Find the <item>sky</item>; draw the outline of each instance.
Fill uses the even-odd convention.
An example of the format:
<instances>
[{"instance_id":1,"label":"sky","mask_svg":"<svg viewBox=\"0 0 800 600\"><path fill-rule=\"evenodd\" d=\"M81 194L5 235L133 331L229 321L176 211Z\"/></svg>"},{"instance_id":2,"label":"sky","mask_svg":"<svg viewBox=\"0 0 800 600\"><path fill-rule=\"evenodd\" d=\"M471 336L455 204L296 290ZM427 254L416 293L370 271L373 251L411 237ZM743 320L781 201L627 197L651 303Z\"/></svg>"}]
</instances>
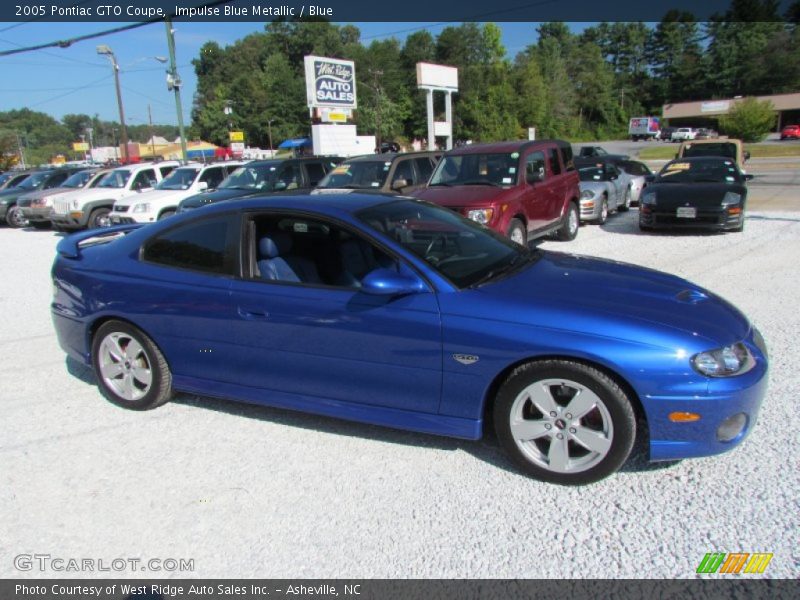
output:
<instances>
[{"instance_id":1,"label":"sky","mask_svg":"<svg viewBox=\"0 0 800 600\"><path fill-rule=\"evenodd\" d=\"M126 124L147 124L149 103L154 124L177 124L174 95L167 90L165 66L153 57L168 57L165 26L159 22L128 31L76 43L67 48L54 48L0 57L0 111L24 108L44 112L58 119L70 113L97 114L104 120L119 120L112 67L107 58L96 53L96 45L105 44L113 49L120 67L120 77ZM264 22L176 22L175 26L176 60L184 85L181 91L185 124L189 124L196 79L191 63L205 42L214 40L224 47L253 32L263 31ZM0 23L0 51L68 38L118 27L124 23ZM401 40L414 31L425 29L435 36L451 23L354 23L361 31L363 44L393 36ZM499 23L508 56L512 57L536 40L535 30L539 23ZM568 23L574 32L580 31L590 23Z\"/></svg>"}]
</instances>

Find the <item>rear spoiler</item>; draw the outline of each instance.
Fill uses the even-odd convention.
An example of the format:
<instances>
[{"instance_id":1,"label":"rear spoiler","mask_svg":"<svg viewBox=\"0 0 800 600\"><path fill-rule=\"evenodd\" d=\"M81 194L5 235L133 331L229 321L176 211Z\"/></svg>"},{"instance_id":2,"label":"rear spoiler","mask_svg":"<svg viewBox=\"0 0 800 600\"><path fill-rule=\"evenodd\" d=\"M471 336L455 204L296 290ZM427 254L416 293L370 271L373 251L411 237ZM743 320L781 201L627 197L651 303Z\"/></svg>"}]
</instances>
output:
<instances>
[{"instance_id":1,"label":"rear spoiler","mask_svg":"<svg viewBox=\"0 0 800 600\"><path fill-rule=\"evenodd\" d=\"M110 242L120 237L124 237L128 233L143 226L143 224L128 224L100 229L93 229L71 234L60 241L57 246L57 253L67 258L80 258L80 248L92 245Z\"/></svg>"}]
</instances>

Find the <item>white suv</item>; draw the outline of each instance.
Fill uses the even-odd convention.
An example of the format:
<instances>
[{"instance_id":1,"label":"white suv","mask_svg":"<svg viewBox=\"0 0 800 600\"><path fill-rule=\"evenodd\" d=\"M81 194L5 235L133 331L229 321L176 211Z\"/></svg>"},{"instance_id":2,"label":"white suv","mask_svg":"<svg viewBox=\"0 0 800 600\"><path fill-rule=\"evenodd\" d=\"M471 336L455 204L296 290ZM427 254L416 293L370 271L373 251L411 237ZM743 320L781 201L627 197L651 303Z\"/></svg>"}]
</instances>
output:
<instances>
[{"instance_id":1,"label":"white suv","mask_svg":"<svg viewBox=\"0 0 800 600\"><path fill-rule=\"evenodd\" d=\"M690 140L694 140L697 134L696 130L689 128L679 128L671 133L671 141L675 142L680 141Z\"/></svg>"},{"instance_id":2,"label":"white suv","mask_svg":"<svg viewBox=\"0 0 800 600\"><path fill-rule=\"evenodd\" d=\"M54 201L50 219L56 228L71 229L95 228L109 225L109 214L115 202L130 196L136 196L151 190L174 169L179 165L179 161L165 161L156 163L140 163L119 167L107 173L97 186L90 189L77 191L66 195Z\"/></svg>"},{"instance_id":3,"label":"white suv","mask_svg":"<svg viewBox=\"0 0 800 600\"><path fill-rule=\"evenodd\" d=\"M109 216L111 225L130 223L149 223L173 215L182 200L202 192L215 189L227 176L244 163L233 161L227 161L223 163L204 164L200 163L191 163L177 168L151 191L142 194L121 199L114 203L113 209Z\"/></svg>"}]
</instances>

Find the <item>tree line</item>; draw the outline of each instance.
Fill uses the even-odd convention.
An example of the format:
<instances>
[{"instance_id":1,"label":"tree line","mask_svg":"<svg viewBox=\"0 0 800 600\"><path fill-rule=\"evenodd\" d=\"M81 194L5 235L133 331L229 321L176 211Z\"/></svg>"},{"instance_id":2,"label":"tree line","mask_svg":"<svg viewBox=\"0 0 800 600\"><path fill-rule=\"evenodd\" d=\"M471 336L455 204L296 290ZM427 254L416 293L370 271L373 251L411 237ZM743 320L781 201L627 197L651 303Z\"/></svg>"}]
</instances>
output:
<instances>
[{"instance_id":1,"label":"tree line","mask_svg":"<svg viewBox=\"0 0 800 600\"><path fill-rule=\"evenodd\" d=\"M424 94L416 88L416 62L425 61L458 67L460 90L454 97L454 137L485 141L526 137L528 127L536 127L540 137L562 137L576 141L624 136L630 116L658 115L664 103L800 91L800 2L795 2L784 15L779 14L777 0L734 0L726 13L698 23L689 12L669 11L654 28L642 23L601 23L576 34L561 22L544 23L531 30L531 43L513 58L507 57L498 25L470 23L448 27L435 36L424 30L412 33L402 42L394 38L362 43L358 27L319 21L278 21L224 48L214 41L206 43L193 63L199 81L191 115L193 135L221 145L227 142L229 129L243 130L250 145L267 146L270 128L274 141L309 134L309 116L306 104L303 57L308 54L355 60L358 96L355 120L361 133L379 133L381 139L407 140L426 137ZM436 113L444 113L444 106L435 106Z\"/></svg>"}]
</instances>

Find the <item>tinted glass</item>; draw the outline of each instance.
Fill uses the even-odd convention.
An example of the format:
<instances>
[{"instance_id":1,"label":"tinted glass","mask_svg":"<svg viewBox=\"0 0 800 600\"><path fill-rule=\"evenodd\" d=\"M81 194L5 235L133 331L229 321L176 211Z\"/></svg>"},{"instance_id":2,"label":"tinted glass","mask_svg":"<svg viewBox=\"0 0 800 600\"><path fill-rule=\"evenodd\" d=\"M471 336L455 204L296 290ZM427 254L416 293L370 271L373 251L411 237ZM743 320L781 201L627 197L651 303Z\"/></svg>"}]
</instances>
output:
<instances>
[{"instance_id":1,"label":"tinted glass","mask_svg":"<svg viewBox=\"0 0 800 600\"><path fill-rule=\"evenodd\" d=\"M266 163L252 164L237 168L233 173L220 184L219 188L222 189L230 188L235 189L258 190L271 190L274 177L282 161L271 161Z\"/></svg>"},{"instance_id":2,"label":"tinted glass","mask_svg":"<svg viewBox=\"0 0 800 600\"><path fill-rule=\"evenodd\" d=\"M428 181L433 171L433 164L429 158L420 158L414 159L416 166L420 176L420 184Z\"/></svg>"},{"instance_id":3,"label":"tinted glass","mask_svg":"<svg viewBox=\"0 0 800 600\"><path fill-rule=\"evenodd\" d=\"M165 177L173 171L176 167L173 165L167 165L159 167L159 171L160 171L162 177Z\"/></svg>"},{"instance_id":4,"label":"tinted glass","mask_svg":"<svg viewBox=\"0 0 800 600\"><path fill-rule=\"evenodd\" d=\"M157 189L164 190L185 190L189 188L196 179L200 169L196 167L183 167L174 170L156 186Z\"/></svg>"},{"instance_id":5,"label":"tinted glass","mask_svg":"<svg viewBox=\"0 0 800 600\"><path fill-rule=\"evenodd\" d=\"M391 161L375 160L364 160L343 163L336 167L316 186L321 189L341 188L352 189L375 189L383 187L391 167Z\"/></svg>"},{"instance_id":6,"label":"tinted glass","mask_svg":"<svg viewBox=\"0 0 800 600\"><path fill-rule=\"evenodd\" d=\"M80 171L72 175L63 182L63 187L77 188L81 188L86 184L89 179L93 177L94 173L90 171Z\"/></svg>"},{"instance_id":7,"label":"tinted glass","mask_svg":"<svg viewBox=\"0 0 800 600\"><path fill-rule=\"evenodd\" d=\"M595 181L603 181L606 177L604 171L602 167L587 167L579 169L579 173L580 181L586 182Z\"/></svg>"},{"instance_id":8,"label":"tinted glass","mask_svg":"<svg viewBox=\"0 0 800 600\"><path fill-rule=\"evenodd\" d=\"M551 148L548 152L551 170L554 175L557 175L561 173L561 166L559 160L559 154L557 148Z\"/></svg>"},{"instance_id":9,"label":"tinted glass","mask_svg":"<svg viewBox=\"0 0 800 600\"><path fill-rule=\"evenodd\" d=\"M438 165L430 181L430 186L484 185L499 186L510 186L516 184L519 159L518 152L512 153L499 153L471 154L444 156Z\"/></svg>"},{"instance_id":10,"label":"tinted glass","mask_svg":"<svg viewBox=\"0 0 800 600\"><path fill-rule=\"evenodd\" d=\"M172 267L181 268L216 274L233 274L236 252L237 238L235 234L234 219L228 216L204 219L179 226L147 241L142 249L142 260Z\"/></svg>"},{"instance_id":11,"label":"tinted glass","mask_svg":"<svg viewBox=\"0 0 800 600\"><path fill-rule=\"evenodd\" d=\"M20 183L18 185L19 188L26 189L36 189L43 184L44 181L49 177L50 173L45 171L43 172L34 173L30 175Z\"/></svg>"},{"instance_id":12,"label":"tinted glass","mask_svg":"<svg viewBox=\"0 0 800 600\"><path fill-rule=\"evenodd\" d=\"M116 169L107 174L98 185L99 188L118 188L116 189L124 188L131 175L131 171L127 169Z\"/></svg>"},{"instance_id":13,"label":"tinted glass","mask_svg":"<svg viewBox=\"0 0 800 600\"><path fill-rule=\"evenodd\" d=\"M369 227L395 240L406 249L426 261L430 266L459 287L466 287L488 281L520 267L533 257L534 253L515 244L509 240L445 208L411 200L406 200L378 205L358 212L357 217Z\"/></svg>"},{"instance_id":14,"label":"tinted glass","mask_svg":"<svg viewBox=\"0 0 800 600\"><path fill-rule=\"evenodd\" d=\"M697 144L688 144L684 147L683 154L684 157L708 156L717 156L736 159L737 151L737 146L732 143L721 142L717 143Z\"/></svg>"},{"instance_id":15,"label":"tinted glass","mask_svg":"<svg viewBox=\"0 0 800 600\"><path fill-rule=\"evenodd\" d=\"M302 175L300 170L300 166L296 163L292 163L285 166L279 170L274 182L273 187L276 191L297 189L302 183Z\"/></svg>"},{"instance_id":16,"label":"tinted glass","mask_svg":"<svg viewBox=\"0 0 800 600\"><path fill-rule=\"evenodd\" d=\"M51 177L49 177L43 187L46 189L54 188L60 186L69 176L69 174L65 172L54 173Z\"/></svg>"},{"instance_id":17,"label":"tinted glass","mask_svg":"<svg viewBox=\"0 0 800 600\"><path fill-rule=\"evenodd\" d=\"M537 151L530 154L526 159L526 163L525 167L526 171L526 176L537 173L545 174L545 157L543 151Z\"/></svg>"},{"instance_id":18,"label":"tinted glass","mask_svg":"<svg viewBox=\"0 0 800 600\"><path fill-rule=\"evenodd\" d=\"M221 167L214 167L208 168L200 175L200 181L206 182L209 189L215 189L222 182L225 177L224 169Z\"/></svg>"},{"instance_id":19,"label":"tinted glass","mask_svg":"<svg viewBox=\"0 0 800 600\"><path fill-rule=\"evenodd\" d=\"M622 170L631 175L638 176L644 176L652 174L650 170L644 163L633 161L621 161L618 165Z\"/></svg>"},{"instance_id":20,"label":"tinted glass","mask_svg":"<svg viewBox=\"0 0 800 600\"><path fill-rule=\"evenodd\" d=\"M679 160L668 163L661 171L656 178L656 183L741 183L743 179L739 170L733 161L725 159L712 159L689 161Z\"/></svg>"},{"instance_id":21,"label":"tinted glass","mask_svg":"<svg viewBox=\"0 0 800 600\"><path fill-rule=\"evenodd\" d=\"M154 183L153 183L156 179L155 171L152 169L146 169L148 170L141 171L136 175L134 180L132 184L132 189L143 189L153 187Z\"/></svg>"},{"instance_id":22,"label":"tinted glass","mask_svg":"<svg viewBox=\"0 0 800 600\"><path fill-rule=\"evenodd\" d=\"M571 146L565 146L560 148L562 158L562 162L566 167L566 171L575 171L575 166L573 160L573 151Z\"/></svg>"},{"instance_id":23,"label":"tinted glass","mask_svg":"<svg viewBox=\"0 0 800 600\"><path fill-rule=\"evenodd\" d=\"M307 162L305 166L309 180L310 186L315 186L324 178L325 174L323 167L320 163L312 162Z\"/></svg>"}]
</instances>

